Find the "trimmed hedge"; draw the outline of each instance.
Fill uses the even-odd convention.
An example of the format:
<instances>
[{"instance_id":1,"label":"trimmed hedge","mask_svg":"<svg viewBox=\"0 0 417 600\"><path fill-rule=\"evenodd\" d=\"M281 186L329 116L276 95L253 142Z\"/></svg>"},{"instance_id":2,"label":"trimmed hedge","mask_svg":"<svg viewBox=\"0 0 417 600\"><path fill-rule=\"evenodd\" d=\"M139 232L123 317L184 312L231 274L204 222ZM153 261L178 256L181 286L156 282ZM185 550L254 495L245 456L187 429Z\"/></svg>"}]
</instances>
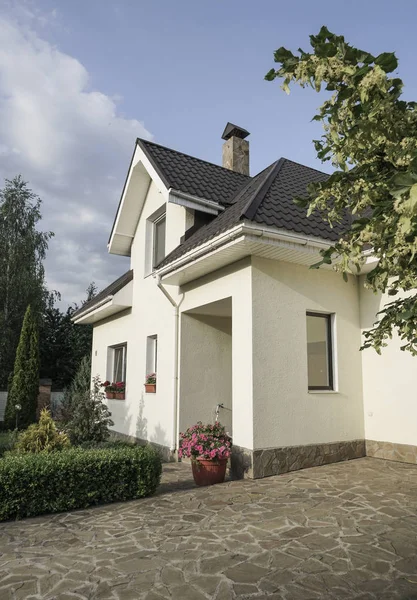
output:
<instances>
[{"instance_id":1,"label":"trimmed hedge","mask_svg":"<svg viewBox=\"0 0 417 600\"><path fill-rule=\"evenodd\" d=\"M85 450L77 448L51 453L8 455L0 461L0 521L82 508L98 504L130 500L153 494L159 485L162 468L160 457L156 451L149 446L142 447L133 446Z\"/></svg>"}]
</instances>

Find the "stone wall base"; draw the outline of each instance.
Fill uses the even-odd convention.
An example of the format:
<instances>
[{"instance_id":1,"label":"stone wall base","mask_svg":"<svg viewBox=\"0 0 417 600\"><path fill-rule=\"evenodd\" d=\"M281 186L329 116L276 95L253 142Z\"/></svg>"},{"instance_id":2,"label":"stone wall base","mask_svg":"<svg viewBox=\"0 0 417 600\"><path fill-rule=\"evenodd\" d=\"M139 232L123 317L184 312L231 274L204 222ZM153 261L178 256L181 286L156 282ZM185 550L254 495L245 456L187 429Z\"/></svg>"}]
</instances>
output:
<instances>
[{"instance_id":1,"label":"stone wall base","mask_svg":"<svg viewBox=\"0 0 417 600\"><path fill-rule=\"evenodd\" d=\"M251 451L237 446L233 446L232 465L232 472L235 478L246 477L256 479L311 467L358 458L366 456L365 440L353 440L340 442L261 449Z\"/></svg>"},{"instance_id":2,"label":"stone wall base","mask_svg":"<svg viewBox=\"0 0 417 600\"><path fill-rule=\"evenodd\" d=\"M366 455L372 457L395 461L417 464L417 446L395 443L378 441L366 440Z\"/></svg>"},{"instance_id":3,"label":"stone wall base","mask_svg":"<svg viewBox=\"0 0 417 600\"><path fill-rule=\"evenodd\" d=\"M160 455L163 462L173 462L177 460L176 456L176 452L172 451L169 447L165 446L146 440L132 436L113 430L111 430L111 439L116 439L138 444L139 445L151 445L154 449L158 451Z\"/></svg>"}]
</instances>

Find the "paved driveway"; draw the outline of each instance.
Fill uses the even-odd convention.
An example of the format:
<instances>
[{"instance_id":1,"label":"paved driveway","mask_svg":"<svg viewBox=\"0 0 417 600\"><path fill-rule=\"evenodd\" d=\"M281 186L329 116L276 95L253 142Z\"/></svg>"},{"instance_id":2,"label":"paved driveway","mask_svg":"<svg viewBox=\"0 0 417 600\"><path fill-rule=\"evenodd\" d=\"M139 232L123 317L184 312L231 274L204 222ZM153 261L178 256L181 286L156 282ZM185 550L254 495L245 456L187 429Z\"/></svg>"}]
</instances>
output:
<instances>
[{"instance_id":1,"label":"paved driveway","mask_svg":"<svg viewBox=\"0 0 417 600\"><path fill-rule=\"evenodd\" d=\"M366 458L254 481L237 481L206 488L195 488L190 479L190 465L165 465L164 482L157 495L149 499L0 525L0 599L117 600L202 599L261 598L293 600L358 598L365 599L417 599L417 466Z\"/></svg>"}]
</instances>

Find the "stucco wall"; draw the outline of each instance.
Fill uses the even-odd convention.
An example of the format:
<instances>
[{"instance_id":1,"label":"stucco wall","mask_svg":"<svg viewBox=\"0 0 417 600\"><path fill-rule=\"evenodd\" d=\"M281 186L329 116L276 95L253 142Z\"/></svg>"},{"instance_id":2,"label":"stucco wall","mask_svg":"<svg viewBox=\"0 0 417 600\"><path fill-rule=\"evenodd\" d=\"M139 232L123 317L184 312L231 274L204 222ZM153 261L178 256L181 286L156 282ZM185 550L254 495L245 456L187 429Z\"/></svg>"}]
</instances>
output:
<instances>
[{"instance_id":1,"label":"stucco wall","mask_svg":"<svg viewBox=\"0 0 417 600\"><path fill-rule=\"evenodd\" d=\"M252 261L253 311L253 333L254 447L259 448L321 443L350 440L364 438L362 387L362 367L360 351L360 326L358 281L352 276L346 284L339 274L325 270L314 271L298 265L253 257ZM308 392L307 365L306 311L335 313L335 377L337 392Z\"/></svg>"},{"instance_id":2,"label":"stucco wall","mask_svg":"<svg viewBox=\"0 0 417 600\"><path fill-rule=\"evenodd\" d=\"M228 432L232 435L232 318L207 315L191 315L183 314L181 322L181 362L182 366L180 384L181 409L179 421L180 432L200 420L209 423L215 422L216 404L223 403L225 408L220 410L219 415L220 422L225 425Z\"/></svg>"},{"instance_id":3,"label":"stucco wall","mask_svg":"<svg viewBox=\"0 0 417 600\"><path fill-rule=\"evenodd\" d=\"M113 317L94 326L93 345L93 374L98 373L102 378L106 378L107 347L127 341L126 400L107 400L115 423L113 430L170 447L174 444L173 434L174 414L173 398L174 394L174 308L158 288L152 275L146 276L145 262L147 219L164 205L164 198L153 182L149 189L143 209L139 219L131 252L131 266L134 270L133 291L133 305L131 310ZM170 252L179 242L180 237L184 234L186 223L186 211L183 207L169 204L167 208L166 237L166 253ZM158 369L157 390L155 394L145 394L144 389L146 370L146 358L147 336L158 336ZM170 285L169 292L178 300L177 288Z\"/></svg>"},{"instance_id":4,"label":"stucco wall","mask_svg":"<svg viewBox=\"0 0 417 600\"><path fill-rule=\"evenodd\" d=\"M249 449L253 449L252 400L252 284L250 259L248 258L226 267L186 285L182 288L183 296L181 303L181 311L188 311L207 304L227 298L232 298L232 419L233 439L235 444ZM180 366L181 377L184 365L181 361ZM180 397L180 411L182 411L181 396Z\"/></svg>"},{"instance_id":5,"label":"stucco wall","mask_svg":"<svg viewBox=\"0 0 417 600\"><path fill-rule=\"evenodd\" d=\"M362 351L365 428L366 439L412 445L417 445L417 358L406 352L400 350L400 340L395 334L393 339L388 341L388 345L379 356L372 348ZM362 276L360 282L361 318L361 325L364 330L371 328L376 318L376 314L391 299L386 296L378 295L364 288Z\"/></svg>"}]
</instances>

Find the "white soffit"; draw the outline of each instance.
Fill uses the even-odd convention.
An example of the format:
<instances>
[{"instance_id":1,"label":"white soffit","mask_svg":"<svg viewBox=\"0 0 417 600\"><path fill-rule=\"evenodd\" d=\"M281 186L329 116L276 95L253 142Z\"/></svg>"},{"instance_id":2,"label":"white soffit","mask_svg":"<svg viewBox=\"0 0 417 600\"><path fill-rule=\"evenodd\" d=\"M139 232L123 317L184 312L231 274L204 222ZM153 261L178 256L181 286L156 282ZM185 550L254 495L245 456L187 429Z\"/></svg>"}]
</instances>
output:
<instances>
[{"instance_id":1,"label":"white soffit","mask_svg":"<svg viewBox=\"0 0 417 600\"><path fill-rule=\"evenodd\" d=\"M132 307L133 295L133 281L131 281L115 294L107 297L100 304L95 307L92 307L84 313L80 313L77 317L73 319L74 323L79 324L92 324Z\"/></svg>"}]
</instances>

